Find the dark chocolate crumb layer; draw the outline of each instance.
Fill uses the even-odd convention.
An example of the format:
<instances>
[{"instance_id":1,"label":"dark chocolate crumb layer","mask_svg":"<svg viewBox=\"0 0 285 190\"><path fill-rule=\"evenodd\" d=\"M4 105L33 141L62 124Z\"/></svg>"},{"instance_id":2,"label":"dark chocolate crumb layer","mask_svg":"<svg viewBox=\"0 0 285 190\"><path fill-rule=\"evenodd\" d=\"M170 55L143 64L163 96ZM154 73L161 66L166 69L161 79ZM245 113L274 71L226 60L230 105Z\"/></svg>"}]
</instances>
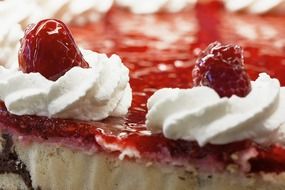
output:
<instances>
[{"instance_id":1,"label":"dark chocolate crumb layer","mask_svg":"<svg viewBox=\"0 0 285 190\"><path fill-rule=\"evenodd\" d=\"M11 173L19 175L21 177L28 188L28 189L33 190L31 177L29 171L28 171L26 166L19 158L17 154L14 149L13 142L11 136L7 134L3 134L2 137L4 139L4 143L2 152L0 152L0 174Z\"/></svg>"}]
</instances>

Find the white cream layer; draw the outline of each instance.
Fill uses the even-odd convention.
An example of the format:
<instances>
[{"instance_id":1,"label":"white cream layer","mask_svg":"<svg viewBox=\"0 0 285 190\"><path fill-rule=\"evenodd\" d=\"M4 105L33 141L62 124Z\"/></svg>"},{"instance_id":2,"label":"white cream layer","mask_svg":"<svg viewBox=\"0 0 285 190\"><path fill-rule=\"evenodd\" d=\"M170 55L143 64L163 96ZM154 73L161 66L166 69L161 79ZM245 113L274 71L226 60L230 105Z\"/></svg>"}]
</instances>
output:
<instances>
[{"instance_id":1,"label":"white cream layer","mask_svg":"<svg viewBox=\"0 0 285 190\"><path fill-rule=\"evenodd\" d=\"M285 0L224 0L226 8L230 11L244 11L255 14L263 14L269 12L280 13L285 14Z\"/></svg>"},{"instance_id":2,"label":"white cream layer","mask_svg":"<svg viewBox=\"0 0 285 190\"><path fill-rule=\"evenodd\" d=\"M178 12L182 10L188 6L191 6L195 4L197 0L116 0L117 5L127 8L134 13L139 14L147 14L159 12L161 11L166 12Z\"/></svg>"},{"instance_id":3,"label":"white cream layer","mask_svg":"<svg viewBox=\"0 0 285 190\"><path fill-rule=\"evenodd\" d=\"M267 74L262 73L256 81L252 82L252 91L244 98L233 96L230 98L220 98L218 94L212 89L207 87L195 87L191 89L162 89L156 92L148 101L147 105L149 110L146 117L147 119L146 123L148 128L154 132L163 132L164 136L171 139L196 140L201 146L207 143L219 144L223 144L246 139L253 139L259 142L273 139L267 137L274 135L285 122L285 87L280 87L278 79L271 79Z\"/></svg>"},{"instance_id":4,"label":"white cream layer","mask_svg":"<svg viewBox=\"0 0 285 190\"><path fill-rule=\"evenodd\" d=\"M2 30L1 28L0 33L0 65L10 68L16 67L18 63L18 55L17 53L20 46L20 44L19 39L24 35L20 25L18 24L12 24L7 21L1 20L0 18L1 25L4 29Z\"/></svg>"},{"instance_id":5,"label":"white cream layer","mask_svg":"<svg viewBox=\"0 0 285 190\"><path fill-rule=\"evenodd\" d=\"M74 67L57 80L53 81L48 80L39 73L32 73L26 74L20 71L8 69L0 66L0 98L5 104L9 112L18 115L32 115L45 116L59 118L65 118L85 120L100 120L110 116L122 116L126 114L131 104L132 94L129 82L129 70L124 65L118 56L114 55L109 58L105 55L86 50L82 50L84 58L89 64L90 68L86 69L78 67Z\"/></svg>"},{"instance_id":6,"label":"white cream layer","mask_svg":"<svg viewBox=\"0 0 285 190\"><path fill-rule=\"evenodd\" d=\"M51 0L7 0L3 1L0 1L0 16L11 22L21 24L24 29L28 24L37 22L40 20L48 18L56 18L61 20L66 23L73 23L81 25L88 22L92 22L96 21L110 9L113 3L113 0Z\"/></svg>"}]
</instances>

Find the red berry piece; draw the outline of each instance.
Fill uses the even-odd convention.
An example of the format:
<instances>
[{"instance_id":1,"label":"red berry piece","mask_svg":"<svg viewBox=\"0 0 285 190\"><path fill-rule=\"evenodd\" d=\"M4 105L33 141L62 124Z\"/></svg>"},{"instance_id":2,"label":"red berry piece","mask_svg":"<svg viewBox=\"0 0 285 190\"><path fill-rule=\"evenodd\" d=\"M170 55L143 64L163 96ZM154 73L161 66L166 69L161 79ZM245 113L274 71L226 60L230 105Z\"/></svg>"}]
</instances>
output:
<instances>
[{"instance_id":1,"label":"red berry piece","mask_svg":"<svg viewBox=\"0 0 285 190\"><path fill-rule=\"evenodd\" d=\"M70 69L75 66L79 66L85 68L89 67L88 63L84 60L82 55L73 38L70 31L64 23L58 20L52 19L41 20L38 24L31 25L26 29L24 37L21 40L21 45L18 56L19 60L19 66L21 70L25 73L35 72L39 72L48 79L55 80L66 73Z\"/></svg>"},{"instance_id":2,"label":"red berry piece","mask_svg":"<svg viewBox=\"0 0 285 190\"><path fill-rule=\"evenodd\" d=\"M242 97L246 96L251 90L251 86L250 79L246 71L244 66L243 51L241 47L237 45L223 45L218 42L214 42L208 46L206 50L202 51L196 62L196 64L192 72L193 82L194 86L207 86L212 88L222 97L231 97L232 95L236 95Z\"/></svg>"}]
</instances>

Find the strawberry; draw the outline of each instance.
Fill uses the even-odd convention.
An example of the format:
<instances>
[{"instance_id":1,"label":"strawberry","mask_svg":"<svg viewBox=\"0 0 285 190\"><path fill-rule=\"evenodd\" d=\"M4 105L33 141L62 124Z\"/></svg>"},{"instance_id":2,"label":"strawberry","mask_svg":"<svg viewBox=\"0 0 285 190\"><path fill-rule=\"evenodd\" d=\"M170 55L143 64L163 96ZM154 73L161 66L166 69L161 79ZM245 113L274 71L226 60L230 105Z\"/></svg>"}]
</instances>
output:
<instances>
[{"instance_id":1,"label":"strawberry","mask_svg":"<svg viewBox=\"0 0 285 190\"><path fill-rule=\"evenodd\" d=\"M70 31L64 23L58 20L52 19L47 19L41 21L36 24L31 25L25 30L25 34L21 41L21 46L18 54L19 64L20 69L25 73L35 72L39 72L48 79L55 80L66 73L70 69L75 66L79 66L85 68L89 67L88 63L84 60L82 55L73 38Z\"/></svg>"},{"instance_id":2,"label":"strawberry","mask_svg":"<svg viewBox=\"0 0 285 190\"><path fill-rule=\"evenodd\" d=\"M192 72L193 84L195 86L207 86L212 88L222 97L231 97L232 95L236 95L242 97L246 96L251 90L251 86L250 79L246 71L244 66L243 51L241 47L237 45L224 45L218 42L214 42L207 47L206 50L202 51L197 60L194 68Z\"/></svg>"}]
</instances>

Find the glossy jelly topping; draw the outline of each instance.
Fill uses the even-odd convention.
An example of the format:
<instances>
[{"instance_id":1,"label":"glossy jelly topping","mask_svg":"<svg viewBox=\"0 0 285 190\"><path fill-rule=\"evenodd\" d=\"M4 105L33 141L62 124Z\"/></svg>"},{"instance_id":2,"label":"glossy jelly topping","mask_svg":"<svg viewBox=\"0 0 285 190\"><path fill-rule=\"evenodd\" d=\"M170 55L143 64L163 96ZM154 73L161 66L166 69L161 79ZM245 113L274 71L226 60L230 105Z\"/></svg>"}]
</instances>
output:
<instances>
[{"instance_id":1,"label":"glossy jelly topping","mask_svg":"<svg viewBox=\"0 0 285 190\"><path fill-rule=\"evenodd\" d=\"M58 20L52 19L48 19L41 21L35 25L31 25L26 29L24 37L21 40L21 46L19 52L19 64L20 68L24 73L39 72L48 79L55 80L66 73L70 69L75 66L79 66L83 68L87 68L89 67L88 63L84 60L82 55L73 38L69 30L64 23Z\"/></svg>"},{"instance_id":2,"label":"glossy jelly topping","mask_svg":"<svg viewBox=\"0 0 285 190\"><path fill-rule=\"evenodd\" d=\"M77 147L86 151L111 151L115 154L120 154L125 147L135 149L138 154L134 154L134 158L139 157L144 160L171 163L183 166L194 163L209 170L213 168L218 169L224 169L229 163L236 163L247 172L276 172L285 171L285 149L277 145L261 146L249 140L222 145L214 145L208 144L201 148L194 142L189 142L181 140L176 141L167 139L160 134L151 135L145 126L146 104L148 98L158 89L165 87L171 87L188 88L192 86L192 69L198 53L213 41L220 41L226 43L238 44L244 48L245 66L252 80L256 79L259 73L265 72L280 80L281 86L285 86L285 30L282 26L284 17L246 15L229 13L224 10L221 4L216 2L209 4L198 4L195 9L173 14L160 14L145 16L133 15L115 7L103 20L96 24L91 24L84 27L75 27L71 29L79 43L86 48L110 54L118 53L131 71L131 85L133 89L133 102L127 117L118 119L109 118L101 122L84 122L72 120L48 119L46 117L20 116L11 115L6 111L5 107L1 105L0 118L0 129L17 132L23 140L46 140L64 144L68 146ZM240 162L246 153L250 169ZM116 145L116 149L109 150L108 145Z\"/></svg>"}]
</instances>

